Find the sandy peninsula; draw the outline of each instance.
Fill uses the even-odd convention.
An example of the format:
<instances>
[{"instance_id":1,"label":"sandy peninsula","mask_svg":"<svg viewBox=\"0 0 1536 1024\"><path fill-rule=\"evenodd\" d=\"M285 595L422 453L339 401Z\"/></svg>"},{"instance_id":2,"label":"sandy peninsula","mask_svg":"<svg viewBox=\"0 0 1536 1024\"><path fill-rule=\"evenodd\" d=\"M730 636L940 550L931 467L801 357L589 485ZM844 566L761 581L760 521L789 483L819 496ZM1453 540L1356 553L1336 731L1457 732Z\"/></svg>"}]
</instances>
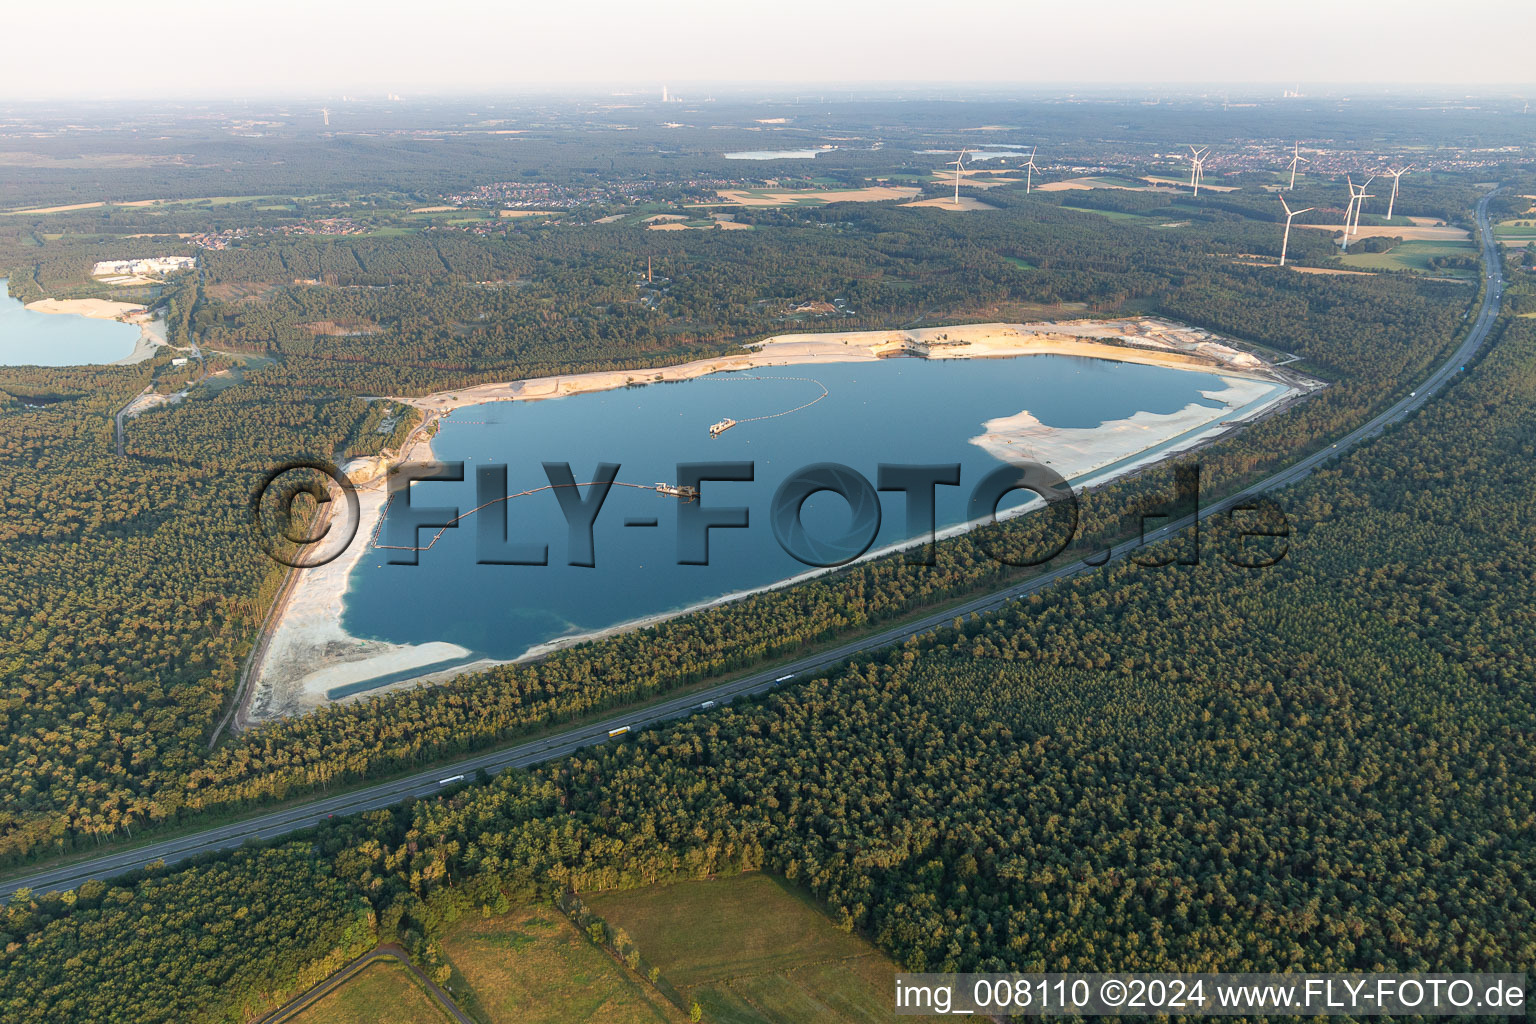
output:
<instances>
[{"instance_id":1,"label":"sandy peninsula","mask_svg":"<svg viewBox=\"0 0 1536 1024\"><path fill-rule=\"evenodd\" d=\"M1286 399L1321 386L1228 344L1208 332L1152 317L1127 319L1016 324L994 323L892 331L786 334L751 345L746 352L646 370L597 372L496 383L396 401L413 405L427 413L424 423L397 459L365 460L349 468L359 488L361 520L356 538L343 555L325 566L301 571L274 620L258 665L253 665L251 696L239 720L242 725L304 712L326 703L328 690L372 679L401 676L396 681L340 698L361 699L393 689L442 680L504 662L466 661L472 652L451 643L395 644L356 638L341 626L350 571L373 552L370 541L386 501L383 478L389 462L431 459L428 425L441 415L468 406L501 401L535 401L653 382L685 380L719 372L762 367L871 361L901 355L935 359L997 358L1039 354L1075 355L1217 373L1224 387L1201 394L1208 400L1170 414L1141 413L1091 429L1060 429L1041 424L1028 410L986 422L971 441L1003 461L1043 460L1076 485L1102 482L1198 444L1270 410ZM766 587L735 593L706 603L539 645L517 660L536 658L553 650L791 584L830 570L815 570ZM957 524L941 534L954 536L975 524ZM899 546L866 555L873 558Z\"/></svg>"},{"instance_id":2,"label":"sandy peninsula","mask_svg":"<svg viewBox=\"0 0 1536 1024\"><path fill-rule=\"evenodd\" d=\"M151 358L158 348L167 344L164 318L147 312L138 304L92 298L86 299L57 299L49 298L27 303L25 309L50 314L72 314L94 319L107 319L136 324L140 329L140 334L130 355L114 361L109 365L131 365Z\"/></svg>"}]
</instances>

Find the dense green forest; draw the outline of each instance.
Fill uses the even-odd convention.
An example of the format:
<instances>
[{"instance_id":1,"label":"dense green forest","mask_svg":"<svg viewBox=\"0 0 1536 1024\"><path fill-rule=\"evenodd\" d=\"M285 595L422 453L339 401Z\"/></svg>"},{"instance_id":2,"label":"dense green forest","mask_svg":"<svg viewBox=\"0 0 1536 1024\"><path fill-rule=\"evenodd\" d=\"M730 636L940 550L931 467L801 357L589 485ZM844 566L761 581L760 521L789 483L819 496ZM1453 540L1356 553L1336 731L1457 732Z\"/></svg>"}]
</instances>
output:
<instances>
[{"instance_id":1,"label":"dense green forest","mask_svg":"<svg viewBox=\"0 0 1536 1024\"><path fill-rule=\"evenodd\" d=\"M1536 893L1529 870L1536 820L1536 700L1530 589L1536 576L1536 478L1524 470L1536 452L1536 322L1506 317L1487 356L1423 411L1285 493L1293 530L1290 557L1262 574L1208 562L1156 570L1123 563L821 677L587 753L409 805L337 822L291 840L64 896L20 896L5 910L0 971L6 1019L126 1021L238 1018L276 1000L378 936L400 939L430 960L435 939L455 917L537 893L593 890L754 867L783 873L911 969L1126 970L1524 970L1536 956Z\"/></svg>"},{"instance_id":2,"label":"dense green forest","mask_svg":"<svg viewBox=\"0 0 1536 1024\"><path fill-rule=\"evenodd\" d=\"M992 319L1012 312L1152 310L1304 357L1303 367L1336 382L1306 403L1224 442L1204 455L1207 487L1226 487L1343 432L1408 384L1450 344L1475 291L1453 281L1289 275L1207 254L1254 241L1273 226L1234 218L1188 233L1156 232L1028 201L1015 189L985 218L876 206L819 208L779 231L683 233L660 258L656 308L637 303L639 265L658 242L642 229L573 228L486 241L416 237L273 241L207 254L203 274L179 274L164 287L172 337L262 358L235 387L196 390L180 405L131 421L124 461L113 455L110 413L145 385L145 367L67 370L0 369L7 502L0 518L14 571L0 585L6 671L1 717L0 856L11 861L86 848L201 812L235 810L337 781L363 779L676 687L994 582L1002 570L968 537L948 543L931 569L891 559L517 667L323 711L206 748L279 577L251 541L242 506L260 474L279 461L379 451L379 410L360 398L541 373L668 362L783 329L787 299L844 297L856 313L836 326L887 325L933 310L950 319ZM1165 473L1148 473L1093 498L1085 522L1093 539L1121 531L1169 489ZM300 324L377 324L376 333L312 334ZM330 277L335 284L281 285L299 274ZM209 297L231 283L261 297ZM1036 269L1021 271L1003 257L1026 254Z\"/></svg>"},{"instance_id":3,"label":"dense green forest","mask_svg":"<svg viewBox=\"0 0 1536 1024\"><path fill-rule=\"evenodd\" d=\"M429 106L344 108L327 134L310 111L273 111L259 136L208 131L169 113L128 112L86 139L50 110L24 110L0 136L0 196L0 266L13 296L120 298L163 310L171 344L203 348L186 400L131 419L118 457L112 415L144 390L183 387L168 350L137 366L0 367L0 863L12 868L395 772L745 668L1019 577L984 553L1039 530L1029 518L940 543L932 567L891 557L518 665L361 700L209 743L283 575L252 540L245 503L264 471L294 458L340 459L396 448L419 419L390 398L516 377L669 364L786 331L1133 313L1163 314L1287 357L1329 386L1199 453L1206 494L1228 491L1330 441L1411 388L1457 342L1481 289L1454 249L1415 273L1296 274L1273 267L1281 215L1263 142L1326 132L1337 162L1309 169L1292 198L1308 224L1336 224L1349 155L1437 146L1443 168L1408 178L1396 213L1461 225L1495 179L1494 220L1526 214L1536 181L1512 166L1529 133L1498 107L1432 122L1393 101L1341 110L1232 111L1212 176L1241 191L1140 190L1139 174L1179 175L1183 139L1205 129L1210 109L1181 101L1152 114L1129 106L967 105L965 115L1042 143L1058 179L1114 166L1131 187L1028 193L1017 183L979 192L991 210L976 215L883 202L738 209L745 230L647 231L643 217L750 185L831 188L893 181L942 195L931 147L954 145L954 104L862 104L797 115L796 133L840 141L813 161L747 165L722 154L765 144L740 107L711 108L720 129L658 129L654 110L572 106L508 115L521 135L489 136ZM936 969L1522 969L1534 958L1531 583L1536 331L1536 251L1509 255L1506 311L1489 356L1425 411L1285 493L1292 552L1276 569L1117 566L779 692L588 753L260 847L63 894L21 894L0 913L0 1016L7 1021L243 1019L387 936L432 961L434 940L453 916L527 897L756 867L782 873L909 967ZM1166 465L1086 494L1079 552L1126 534L1173 492ZM94 261L149 254L198 254L198 269L126 289L91 280ZM549 216L498 218L492 200L452 198L491 181L564 189ZM1329 233L1297 229L1288 253L1308 270L1340 269ZM837 314L806 319L793 306L836 298ZM38 213L26 206L117 203Z\"/></svg>"}]
</instances>

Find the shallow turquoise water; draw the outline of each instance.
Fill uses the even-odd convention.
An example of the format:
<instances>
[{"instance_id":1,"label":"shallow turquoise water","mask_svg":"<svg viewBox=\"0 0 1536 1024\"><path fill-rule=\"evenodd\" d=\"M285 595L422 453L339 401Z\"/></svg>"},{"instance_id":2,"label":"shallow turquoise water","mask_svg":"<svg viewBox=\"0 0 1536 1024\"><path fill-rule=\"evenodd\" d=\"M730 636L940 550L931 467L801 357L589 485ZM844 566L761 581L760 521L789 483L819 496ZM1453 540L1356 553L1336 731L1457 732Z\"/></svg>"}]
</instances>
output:
<instances>
[{"instance_id":1,"label":"shallow turquoise water","mask_svg":"<svg viewBox=\"0 0 1536 1024\"><path fill-rule=\"evenodd\" d=\"M74 315L43 313L27 310L25 304L6 293L6 279L0 279L0 365L30 365L59 366L108 363L129 356L140 335L140 329L135 325Z\"/></svg>"},{"instance_id":2,"label":"shallow turquoise water","mask_svg":"<svg viewBox=\"0 0 1536 1024\"><path fill-rule=\"evenodd\" d=\"M830 390L827 399L789 416L740 425L711 440L707 425L727 416L740 420L798 406L820 393L809 381L743 379L736 373L538 402L500 403L462 409L446 420L434 444L438 459L464 461L466 482L416 484L414 505L476 507L475 466L508 463L508 492L545 485L542 461L569 462L576 482L592 481L598 462L619 462L618 482L676 481L678 462L749 459L756 465L753 482L705 482L703 505L748 507L749 528L711 530L708 566L678 565L677 499L615 486L595 523L595 568L568 566L567 527L552 491L506 501L510 538L549 545L549 566L476 565L476 518L447 533L413 566L387 564L387 551L370 550L352 575L343 624L355 635L404 643L449 640L487 657L510 658L558 636L590 631L782 580L811 569L782 551L769 524L770 503L779 482L796 470L823 460L846 464L874 483L879 463L960 463L961 485L937 488L938 528L965 521L971 487L1001 463L967 440L982 433L984 421L1028 410L1048 426L1091 427L1140 412L1173 413L1193 402L1219 408L1199 393L1227 386L1216 375L1053 354L1010 359L933 361L910 359L759 370L759 377L814 377ZM824 492L807 502L803 521L814 536L844 531L852 517L843 499ZM905 498L900 493L882 493L883 518L876 547L905 540ZM656 527L625 527L630 517L657 519Z\"/></svg>"}]
</instances>

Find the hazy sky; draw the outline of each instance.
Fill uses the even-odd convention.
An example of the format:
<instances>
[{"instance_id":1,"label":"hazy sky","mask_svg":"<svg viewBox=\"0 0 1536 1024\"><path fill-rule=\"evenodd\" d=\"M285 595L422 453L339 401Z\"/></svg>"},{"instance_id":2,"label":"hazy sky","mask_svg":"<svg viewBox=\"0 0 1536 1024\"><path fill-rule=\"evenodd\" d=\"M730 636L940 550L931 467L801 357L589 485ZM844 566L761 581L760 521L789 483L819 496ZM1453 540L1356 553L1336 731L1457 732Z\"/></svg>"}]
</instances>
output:
<instances>
[{"instance_id":1,"label":"hazy sky","mask_svg":"<svg viewBox=\"0 0 1536 1024\"><path fill-rule=\"evenodd\" d=\"M1368 0L1088 0L1081 2L1022 0L770 0L760 3L706 0L430 0L274 0L237 4L222 0L152 0L146 3L63 0L13 4L5 15L7 60L0 62L0 98L187 96L478 92L575 85L684 86L689 83L984 82L1047 86L1058 83L1379 83L1528 83L1536 81L1536 1Z\"/></svg>"}]
</instances>

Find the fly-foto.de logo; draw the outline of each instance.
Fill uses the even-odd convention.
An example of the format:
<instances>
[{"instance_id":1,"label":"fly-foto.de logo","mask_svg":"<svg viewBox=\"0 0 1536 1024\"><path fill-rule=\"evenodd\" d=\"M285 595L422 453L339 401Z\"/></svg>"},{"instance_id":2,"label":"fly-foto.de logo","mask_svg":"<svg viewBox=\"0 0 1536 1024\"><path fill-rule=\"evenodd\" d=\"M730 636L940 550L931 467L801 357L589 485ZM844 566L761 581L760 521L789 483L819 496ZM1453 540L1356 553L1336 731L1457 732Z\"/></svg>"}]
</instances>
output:
<instances>
[{"instance_id":1,"label":"fly-foto.de logo","mask_svg":"<svg viewBox=\"0 0 1536 1024\"><path fill-rule=\"evenodd\" d=\"M474 529L477 565L549 566L551 537L535 535L516 513L522 500L555 500L564 524L568 566L599 567L595 528L612 492L626 488L653 492L675 502L676 564L709 566L711 532L755 527L752 506L731 503L732 487L757 479L753 461L678 462L671 481L621 481L621 463L600 463L580 481L568 462L542 462L543 482L517 491L508 490L509 465L491 462L474 468L474 506L434 504L433 485L466 482L464 462L414 462L392 467L385 481L383 510L364 540L393 565L416 565L449 530ZM848 465L821 461L792 472L780 482L764 511L773 536L783 551L807 566L826 568L849 564L871 551L884 520L881 492L896 495L904 513L903 547L910 564L934 565L941 488L961 488L961 464L878 464L874 480ZM327 462L303 459L269 471L250 498L253 528L266 553L287 565L308 569L332 561L356 540L362 513L356 485ZM1066 480L1047 465L1025 462L1000 466L977 479L965 499L965 518L949 528L982 527L1028 513L1028 530L1004 537L1000 531L978 531L975 542L989 558L1016 567L1049 563L1079 538L1080 499ZM1173 496L1154 510L1139 507L1129 541L1082 556L1088 565L1104 564L1117 552L1146 567L1199 564L1201 519L1199 465L1176 466ZM1222 510L1228 537L1220 556L1231 565L1263 569L1286 557L1290 528L1282 509L1269 497L1256 497ZM814 529L805 519L807 501L827 493L847 504L846 527ZM658 528L660 518L630 516L624 527Z\"/></svg>"}]
</instances>

